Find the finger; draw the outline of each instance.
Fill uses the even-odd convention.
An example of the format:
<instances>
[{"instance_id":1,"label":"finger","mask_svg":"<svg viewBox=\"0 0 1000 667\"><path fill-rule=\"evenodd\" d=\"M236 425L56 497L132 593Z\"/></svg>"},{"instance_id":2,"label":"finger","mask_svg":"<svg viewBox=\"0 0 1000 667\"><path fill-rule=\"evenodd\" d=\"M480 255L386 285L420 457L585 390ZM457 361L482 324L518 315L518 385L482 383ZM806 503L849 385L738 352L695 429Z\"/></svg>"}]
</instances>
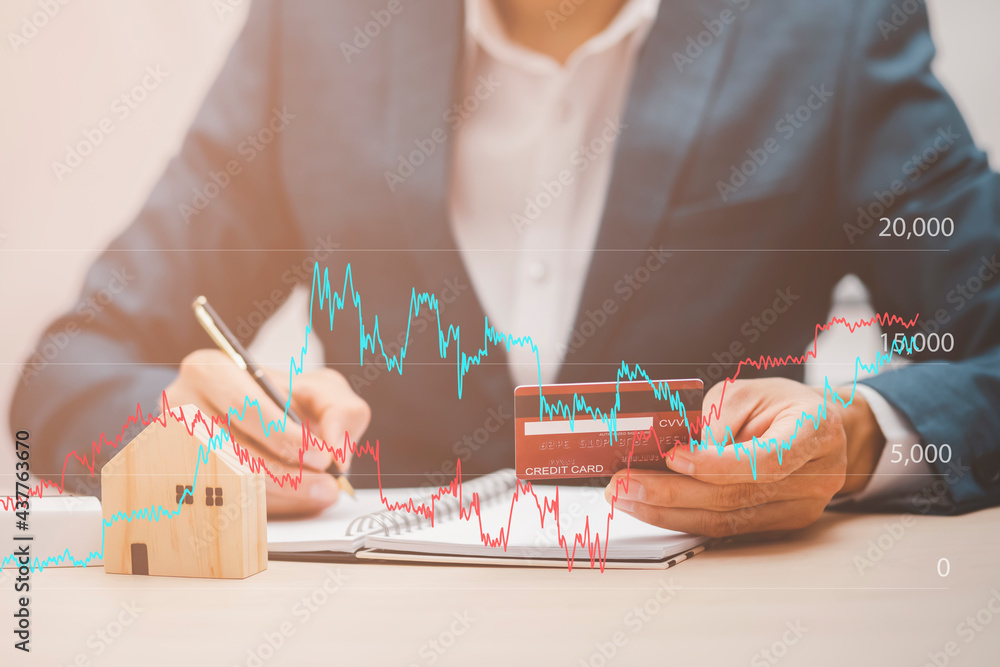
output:
<instances>
[{"instance_id":1,"label":"finger","mask_svg":"<svg viewBox=\"0 0 1000 667\"><path fill-rule=\"evenodd\" d=\"M366 403L353 401L342 404L329 406L322 414L320 419L321 431L328 447L330 447L338 465L343 472L349 468L353 453L352 447L360 438L367 426L370 418L370 412Z\"/></svg>"},{"instance_id":2,"label":"finger","mask_svg":"<svg viewBox=\"0 0 1000 667\"><path fill-rule=\"evenodd\" d=\"M823 503L812 501L786 500L729 511L716 511L704 509L674 508L659 507L637 502L626 512L640 520L662 528L711 537L725 537L738 534L772 531L787 531L802 528L814 522L823 511ZM625 511L623 507L614 508Z\"/></svg>"},{"instance_id":3,"label":"finger","mask_svg":"<svg viewBox=\"0 0 1000 667\"><path fill-rule=\"evenodd\" d=\"M331 460L335 458L342 471L348 469L352 453L350 443L356 443L370 423L371 412L367 403L354 393L342 375L331 370L302 375L293 390L294 399L299 403L312 422L318 424L317 433L327 445L323 451L328 454Z\"/></svg>"},{"instance_id":4,"label":"finger","mask_svg":"<svg viewBox=\"0 0 1000 667\"><path fill-rule=\"evenodd\" d=\"M762 418L760 407L764 394L760 389L760 381L747 381L741 380L732 382L723 381L712 386L705 394L703 401L703 416L708 418L709 425L716 440L722 445L727 429L731 431L736 442L748 439L754 434L761 434L767 427Z\"/></svg>"},{"instance_id":5,"label":"finger","mask_svg":"<svg viewBox=\"0 0 1000 667\"><path fill-rule=\"evenodd\" d=\"M326 473L305 469L298 460L290 465L278 460L270 451L261 449L256 442L238 440L227 445L233 447L237 455L249 469L259 471L264 475L267 498L267 511L269 516L296 516L316 513L337 501L340 489L335 479Z\"/></svg>"},{"instance_id":6,"label":"finger","mask_svg":"<svg viewBox=\"0 0 1000 667\"><path fill-rule=\"evenodd\" d=\"M334 477L326 473L304 470L297 466L288 466L272 458L266 458L256 451L250 448L250 455L263 458L263 462L270 474L264 471L267 497L267 513L269 517L292 516L299 516L317 513L336 502L339 496L339 488Z\"/></svg>"},{"instance_id":7,"label":"finger","mask_svg":"<svg viewBox=\"0 0 1000 667\"><path fill-rule=\"evenodd\" d=\"M290 420L285 421L283 409L274 404L250 376L234 365L221 353L210 351L200 351L186 357L181 372L189 375L187 385L198 388L199 396L197 400L199 407L221 417L230 428L237 440L254 443L263 451L269 452L286 464L298 464L302 438L301 428ZM220 358L226 360L225 364L219 363Z\"/></svg>"},{"instance_id":8,"label":"finger","mask_svg":"<svg viewBox=\"0 0 1000 667\"><path fill-rule=\"evenodd\" d=\"M314 471L327 471L334 459L334 454L325 448L318 446L311 428L311 416L307 409L293 395L289 404L290 413L286 415L284 402L278 404L268 397L265 419L275 422L269 428L265 448L272 451L288 464L300 464ZM290 389L289 374L277 369L269 368L264 371L279 394L285 394ZM255 440L260 441L263 431L258 414L258 419L244 418L241 430L250 434ZM308 382L309 373L297 377L296 384ZM295 421L295 417L304 420L301 424ZM280 428L284 422L284 431Z\"/></svg>"},{"instance_id":9,"label":"finger","mask_svg":"<svg viewBox=\"0 0 1000 667\"><path fill-rule=\"evenodd\" d=\"M250 375L236 366L224 353L214 350L197 350L183 360L180 373L185 376L185 384L196 389L205 405L199 407L205 408L212 407L216 413L224 416L229 414L231 408L236 415L243 414L246 405L246 415L254 414L265 424L272 422L281 423L283 415L283 406L276 405L258 385Z\"/></svg>"},{"instance_id":10,"label":"finger","mask_svg":"<svg viewBox=\"0 0 1000 667\"><path fill-rule=\"evenodd\" d=\"M295 395L299 385L308 381L309 374L298 375L291 383L289 373L276 368L265 368L264 371L273 385L282 393L292 391L289 408L304 422L298 426L301 437L297 444L296 457L301 456L302 464L313 470L320 471L325 471L329 469L334 459L334 454L322 445L322 436L314 431L314 427L312 415ZM289 427L286 423L286 432Z\"/></svg>"},{"instance_id":11,"label":"finger","mask_svg":"<svg viewBox=\"0 0 1000 667\"><path fill-rule=\"evenodd\" d=\"M303 454L304 426L289 419L285 423L282 431L281 413L275 416L265 412L263 418L268 425L266 432L260 415L255 408L251 407L246 410L241 421L238 411L234 411L231 418L226 417L226 423L235 439L243 444L251 445L259 451L288 465L297 468L302 465L314 471L323 471L326 466L315 460L311 460ZM225 410L225 406L220 406L219 411Z\"/></svg>"},{"instance_id":12,"label":"finger","mask_svg":"<svg viewBox=\"0 0 1000 667\"><path fill-rule=\"evenodd\" d=\"M723 485L707 483L684 475L661 471L618 471L605 489L606 499L627 512L635 502L667 508L703 509L717 511L727 511L782 500L788 500L809 495L808 480L794 476L781 482L767 483L743 483Z\"/></svg>"},{"instance_id":13,"label":"finger","mask_svg":"<svg viewBox=\"0 0 1000 667\"><path fill-rule=\"evenodd\" d=\"M676 447L666 459L668 469L714 484L729 484L779 481L785 478L814 458L822 457L828 450L836 447L837 437L843 437L843 429L821 420L817 428L809 418L803 419L792 410L775 420L759 439L733 443L723 447L714 444L706 432L702 448Z\"/></svg>"}]
</instances>

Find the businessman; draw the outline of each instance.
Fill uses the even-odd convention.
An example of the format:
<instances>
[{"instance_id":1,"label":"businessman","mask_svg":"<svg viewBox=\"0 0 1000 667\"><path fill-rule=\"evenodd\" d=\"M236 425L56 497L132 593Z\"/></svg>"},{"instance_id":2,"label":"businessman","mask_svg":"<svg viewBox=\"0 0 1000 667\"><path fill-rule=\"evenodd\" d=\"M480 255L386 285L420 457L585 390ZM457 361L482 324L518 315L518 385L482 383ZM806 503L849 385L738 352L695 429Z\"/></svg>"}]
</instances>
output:
<instances>
[{"instance_id":1,"label":"businessman","mask_svg":"<svg viewBox=\"0 0 1000 667\"><path fill-rule=\"evenodd\" d=\"M98 311L75 309L53 323L39 345L73 328L57 365L29 358L12 406L12 422L39 434L35 468L73 488L91 488L80 460L102 432L116 437L128 415L189 401L220 415L260 398L265 421L281 417L250 380L210 344L189 312L192 298L204 293L246 343L297 283L313 288L312 260L319 258L334 291L347 290L342 311L313 299L312 329L323 347L327 368L294 378L292 401L317 434L336 447L347 437L378 442L383 485L444 482L456 472L477 475L512 464L512 394L515 384L612 380L623 360L662 378L702 375L713 382L735 373L739 358L799 354L828 314L832 287L848 272L865 281L877 311L920 321L905 333L950 334L950 350L912 354L913 363L837 391L824 419L804 423L785 455L759 454L756 477L736 450L677 453L668 471L637 473L616 507L658 526L710 535L780 531L804 527L833 502L874 509L905 507L923 493L930 512L958 514L1000 501L1000 293L996 255L1000 238L1000 184L930 67L934 51L922 2L901 11L888 0L592 0L254 1L244 30L183 144L138 217L90 268L80 302L101 294L115 274L130 276L127 286ZM760 371L747 366L727 391L715 434L729 426L737 439L789 440L802 413L817 414L824 391L803 385L801 364ZM271 515L311 513L336 501L333 454L313 447L302 456L308 473L299 489L268 486ZM265 438L254 416L233 424L235 436L277 474L298 471L301 435L296 428ZM951 460L901 467L896 446L948 443ZM918 221L950 219L954 227L907 238L881 218L915 229ZM350 466L355 484L375 485L375 462L364 454ZM411 308L413 290L437 295L440 312ZM486 329L532 338L539 355ZM363 353L359 341L374 334L375 316L382 346ZM718 404L724 385L714 384L705 405ZM288 387L288 366L277 366L274 380ZM407 344L401 372L388 362ZM463 358L487 352L463 374Z\"/></svg>"}]
</instances>

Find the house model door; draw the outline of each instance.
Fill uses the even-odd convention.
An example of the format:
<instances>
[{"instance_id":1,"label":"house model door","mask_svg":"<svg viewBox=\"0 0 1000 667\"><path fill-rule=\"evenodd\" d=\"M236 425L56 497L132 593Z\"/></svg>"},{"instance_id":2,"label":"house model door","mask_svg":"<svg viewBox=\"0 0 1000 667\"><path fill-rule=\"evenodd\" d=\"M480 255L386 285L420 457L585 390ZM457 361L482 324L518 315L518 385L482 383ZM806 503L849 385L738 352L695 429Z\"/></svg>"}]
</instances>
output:
<instances>
[{"instance_id":1,"label":"house model door","mask_svg":"<svg viewBox=\"0 0 1000 667\"><path fill-rule=\"evenodd\" d=\"M146 543L131 543L131 573L134 575L149 575L148 562L148 552Z\"/></svg>"}]
</instances>

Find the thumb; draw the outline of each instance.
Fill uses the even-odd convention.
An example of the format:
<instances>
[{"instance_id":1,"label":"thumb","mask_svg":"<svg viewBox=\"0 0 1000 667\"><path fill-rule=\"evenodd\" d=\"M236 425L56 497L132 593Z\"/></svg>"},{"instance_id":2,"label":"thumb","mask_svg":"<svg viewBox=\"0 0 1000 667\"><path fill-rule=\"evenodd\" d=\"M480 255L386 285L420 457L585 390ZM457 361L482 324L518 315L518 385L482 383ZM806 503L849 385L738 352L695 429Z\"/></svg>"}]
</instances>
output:
<instances>
[{"instance_id":1,"label":"thumb","mask_svg":"<svg viewBox=\"0 0 1000 667\"><path fill-rule=\"evenodd\" d=\"M703 400L702 415L703 425L700 435L702 449L710 446L725 444L730 447L734 441L739 442L750 436L745 432L754 407L752 382L740 381L729 382L725 380L714 385L706 392Z\"/></svg>"}]
</instances>

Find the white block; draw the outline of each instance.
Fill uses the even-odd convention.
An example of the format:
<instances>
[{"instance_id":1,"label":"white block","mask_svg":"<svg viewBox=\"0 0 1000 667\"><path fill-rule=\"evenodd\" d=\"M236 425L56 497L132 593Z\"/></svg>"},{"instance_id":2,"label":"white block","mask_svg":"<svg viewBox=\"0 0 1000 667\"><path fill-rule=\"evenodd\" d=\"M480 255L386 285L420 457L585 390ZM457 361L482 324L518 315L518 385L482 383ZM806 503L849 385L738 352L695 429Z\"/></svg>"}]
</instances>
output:
<instances>
[{"instance_id":1,"label":"white block","mask_svg":"<svg viewBox=\"0 0 1000 667\"><path fill-rule=\"evenodd\" d=\"M91 496L52 496L43 498L31 497L28 515L28 531L18 530L16 526L18 519L13 510L0 511L0 544L2 548L2 568L17 568L19 564L10 557L22 546L27 544L32 567L40 564L44 567L70 567L85 562L90 566L101 565L102 537L102 514L100 500ZM14 537L32 536L32 540L15 540Z\"/></svg>"}]
</instances>

